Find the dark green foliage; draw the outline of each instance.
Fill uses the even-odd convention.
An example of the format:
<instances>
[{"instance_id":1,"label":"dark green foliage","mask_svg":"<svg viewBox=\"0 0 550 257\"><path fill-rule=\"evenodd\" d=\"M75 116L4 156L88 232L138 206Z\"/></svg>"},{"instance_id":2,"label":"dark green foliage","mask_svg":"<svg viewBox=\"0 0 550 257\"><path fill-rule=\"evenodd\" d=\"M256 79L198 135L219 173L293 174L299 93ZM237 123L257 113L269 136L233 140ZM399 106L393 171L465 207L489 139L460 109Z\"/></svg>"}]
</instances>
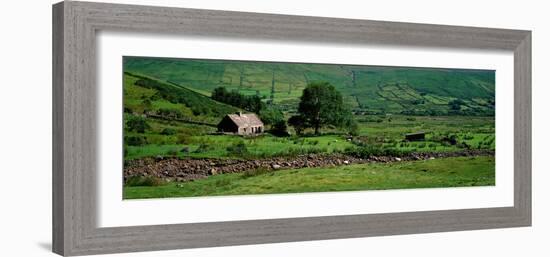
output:
<instances>
[{"instance_id":1,"label":"dark green foliage","mask_svg":"<svg viewBox=\"0 0 550 257\"><path fill-rule=\"evenodd\" d=\"M274 135L277 136L287 136L289 135L287 131L287 125L285 120L280 120L273 124L273 125L270 132Z\"/></svg>"},{"instance_id":2,"label":"dark green foliage","mask_svg":"<svg viewBox=\"0 0 550 257\"><path fill-rule=\"evenodd\" d=\"M185 146L179 151L185 154L188 154L190 152L190 148L187 146Z\"/></svg>"},{"instance_id":3,"label":"dark green foliage","mask_svg":"<svg viewBox=\"0 0 550 257\"><path fill-rule=\"evenodd\" d=\"M307 121L306 120L303 116L299 115L295 115L295 116L290 117L288 121L288 124L294 127L295 130L298 135L302 134L303 130L308 127Z\"/></svg>"},{"instance_id":4,"label":"dark green foliage","mask_svg":"<svg viewBox=\"0 0 550 257\"><path fill-rule=\"evenodd\" d=\"M126 125L128 129L128 131L134 131L140 133L144 133L146 129L150 129L150 127L147 122L145 117L130 115L126 117Z\"/></svg>"},{"instance_id":5,"label":"dark green foliage","mask_svg":"<svg viewBox=\"0 0 550 257\"><path fill-rule=\"evenodd\" d=\"M452 145L456 145L458 141L458 139L456 135L450 135L449 137L445 137L444 140L449 142Z\"/></svg>"},{"instance_id":6,"label":"dark green foliage","mask_svg":"<svg viewBox=\"0 0 550 257\"><path fill-rule=\"evenodd\" d=\"M127 178L125 182L125 186L132 187L146 186L147 187L161 186L167 184L160 178L148 176L133 176L128 178Z\"/></svg>"},{"instance_id":7,"label":"dark green foliage","mask_svg":"<svg viewBox=\"0 0 550 257\"><path fill-rule=\"evenodd\" d=\"M245 143L242 141L237 142L239 143L235 143L227 147L226 149L229 154L237 156L243 156L248 153L248 150Z\"/></svg>"},{"instance_id":8,"label":"dark green foliage","mask_svg":"<svg viewBox=\"0 0 550 257\"><path fill-rule=\"evenodd\" d=\"M213 148L209 145L205 143L201 143L203 144L200 144L198 148L193 152L195 153L203 153L208 151Z\"/></svg>"},{"instance_id":9,"label":"dark green foliage","mask_svg":"<svg viewBox=\"0 0 550 257\"><path fill-rule=\"evenodd\" d=\"M224 103L247 110L253 112L258 113L265 108L265 103L261 102L261 97L257 95L252 95L248 96L240 94L237 90L227 91L225 87L217 87L212 91L211 98L214 100Z\"/></svg>"},{"instance_id":10,"label":"dark green foliage","mask_svg":"<svg viewBox=\"0 0 550 257\"><path fill-rule=\"evenodd\" d=\"M263 109L259 112L259 116L262 121L265 125L273 125L282 122L284 122L284 115L282 111L275 107L268 107Z\"/></svg>"},{"instance_id":11,"label":"dark green foliage","mask_svg":"<svg viewBox=\"0 0 550 257\"><path fill-rule=\"evenodd\" d=\"M142 101L142 105L144 108L145 109L151 109L152 107L152 103L150 99L146 99Z\"/></svg>"},{"instance_id":12,"label":"dark green foliage","mask_svg":"<svg viewBox=\"0 0 550 257\"><path fill-rule=\"evenodd\" d=\"M166 128L162 130L161 133L163 135L172 135L176 134L177 131L174 129L170 128Z\"/></svg>"},{"instance_id":13,"label":"dark green foliage","mask_svg":"<svg viewBox=\"0 0 550 257\"><path fill-rule=\"evenodd\" d=\"M459 99L456 99L451 101L447 104L449 105L451 110L454 111L458 111L462 108L460 107L466 103L464 101Z\"/></svg>"},{"instance_id":14,"label":"dark green foliage","mask_svg":"<svg viewBox=\"0 0 550 257\"><path fill-rule=\"evenodd\" d=\"M124 139L126 145L133 146L140 146L145 145L148 143L146 137L142 136L126 136Z\"/></svg>"},{"instance_id":15,"label":"dark green foliage","mask_svg":"<svg viewBox=\"0 0 550 257\"><path fill-rule=\"evenodd\" d=\"M416 99L411 102L413 105L417 105L424 104L425 102L425 100L421 99Z\"/></svg>"},{"instance_id":16,"label":"dark green foliage","mask_svg":"<svg viewBox=\"0 0 550 257\"><path fill-rule=\"evenodd\" d=\"M298 111L305 121L305 123L314 128L315 134L319 134L321 127L332 125L338 127L345 127L350 126L353 122L352 112L344 106L342 95L332 85L327 82L312 82L304 89L299 104Z\"/></svg>"}]
</instances>

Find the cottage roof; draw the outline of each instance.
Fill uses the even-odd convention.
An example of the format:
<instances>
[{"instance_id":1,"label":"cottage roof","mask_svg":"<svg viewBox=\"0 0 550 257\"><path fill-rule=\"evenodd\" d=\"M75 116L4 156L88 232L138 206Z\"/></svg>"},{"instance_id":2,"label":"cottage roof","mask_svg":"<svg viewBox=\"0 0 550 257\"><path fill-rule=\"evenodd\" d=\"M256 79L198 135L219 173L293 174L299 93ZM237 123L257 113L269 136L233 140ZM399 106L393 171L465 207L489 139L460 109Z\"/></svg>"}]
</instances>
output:
<instances>
[{"instance_id":1,"label":"cottage roof","mask_svg":"<svg viewBox=\"0 0 550 257\"><path fill-rule=\"evenodd\" d=\"M263 126L263 122L260 120L256 114L250 113L252 114L228 114L228 117L239 127L262 126Z\"/></svg>"}]
</instances>

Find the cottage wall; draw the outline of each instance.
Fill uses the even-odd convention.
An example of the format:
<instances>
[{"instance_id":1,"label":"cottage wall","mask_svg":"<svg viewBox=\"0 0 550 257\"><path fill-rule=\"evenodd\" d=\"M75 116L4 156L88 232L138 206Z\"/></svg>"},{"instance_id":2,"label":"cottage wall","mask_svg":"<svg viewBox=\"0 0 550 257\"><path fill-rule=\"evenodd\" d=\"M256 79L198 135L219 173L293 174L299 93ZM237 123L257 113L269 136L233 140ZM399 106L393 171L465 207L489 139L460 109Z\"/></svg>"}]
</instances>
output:
<instances>
[{"instance_id":1,"label":"cottage wall","mask_svg":"<svg viewBox=\"0 0 550 257\"><path fill-rule=\"evenodd\" d=\"M230 118L226 116L222 120L218 125L218 131L221 132L238 133L240 132L238 127L237 126Z\"/></svg>"}]
</instances>

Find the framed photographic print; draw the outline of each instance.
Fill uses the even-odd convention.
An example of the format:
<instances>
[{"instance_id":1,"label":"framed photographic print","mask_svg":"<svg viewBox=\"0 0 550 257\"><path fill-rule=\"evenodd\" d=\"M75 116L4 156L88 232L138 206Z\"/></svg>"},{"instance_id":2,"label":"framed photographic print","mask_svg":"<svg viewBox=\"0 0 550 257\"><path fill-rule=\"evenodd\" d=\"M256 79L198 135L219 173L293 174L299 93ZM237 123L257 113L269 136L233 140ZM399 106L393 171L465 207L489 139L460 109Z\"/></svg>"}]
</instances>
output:
<instances>
[{"instance_id":1,"label":"framed photographic print","mask_svg":"<svg viewBox=\"0 0 550 257\"><path fill-rule=\"evenodd\" d=\"M53 251L62 255L80 255L390 235L527 226L531 226L531 31L265 14L68 1L53 5L53 148Z\"/></svg>"}]
</instances>

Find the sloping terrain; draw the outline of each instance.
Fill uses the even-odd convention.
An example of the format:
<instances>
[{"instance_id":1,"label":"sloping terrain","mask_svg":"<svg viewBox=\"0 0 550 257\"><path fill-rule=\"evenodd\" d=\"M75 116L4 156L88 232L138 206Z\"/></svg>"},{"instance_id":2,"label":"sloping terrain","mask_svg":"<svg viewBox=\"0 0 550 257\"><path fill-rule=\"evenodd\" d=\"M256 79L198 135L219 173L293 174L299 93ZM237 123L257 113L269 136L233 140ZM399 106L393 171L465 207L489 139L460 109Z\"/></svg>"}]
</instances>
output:
<instances>
[{"instance_id":1,"label":"sloping terrain","mask_svg":"<svg viewBox=\"0 0 550 257\"><path fill-rule=\"evenodd\" d=\"M175 119L185 119L190 121L203 122L211 121L210 123L219 121L224 115L237 112L240 109L213 100L206 96L184 87L173 83L161 81L151 77L135 73L125 72L124 77L124 105L126 113L148 113L154 115L170 116Z\"/></svg>"},{"instance_id":2,"label":"sloping terrain","mask_svg":"<svg viewBox=\"0 0 550 257\"><path fill-rule=\"evenodd\" d=\"M178 85L184 86L202 94L208 96L213 89L220 86L236 90L244 94L256 94L268 99L272 96L272 82L274 82L274 102L283 108L292 111L295 107L304 87L311 81L327 81L334 85L346 98L346 102L353 107L356 112L377 113L395 113L425 115L445 115L450 114L473 115L494 115L495 75L494 71L482 70L447 69L367 66L322 64L252 62L234 61L132 57L124 57L124 71L148 75Z\"/></svg>"}]
</instances>

